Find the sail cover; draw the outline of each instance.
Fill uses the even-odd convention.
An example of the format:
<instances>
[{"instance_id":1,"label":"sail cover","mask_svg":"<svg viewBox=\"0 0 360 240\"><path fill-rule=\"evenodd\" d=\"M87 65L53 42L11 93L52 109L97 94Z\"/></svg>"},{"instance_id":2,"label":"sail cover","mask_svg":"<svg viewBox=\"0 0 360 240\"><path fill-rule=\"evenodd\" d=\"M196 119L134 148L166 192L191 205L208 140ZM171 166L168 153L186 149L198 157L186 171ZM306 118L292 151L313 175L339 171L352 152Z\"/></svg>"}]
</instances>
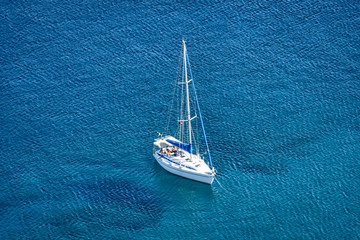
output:
<instances>
[{"instance_id":1,"label":"sail cover","mask_svg":"<svg viewBox=\"0 0 360 240\"><path fill-rule=\"evenodd\" d=\"M192 145L190 144L188 144L172 140L168 139L166 139L166 141L177 147L179 147L179 148L184 150L190 153L192 153Z\"/></svg>"}]
</instances>

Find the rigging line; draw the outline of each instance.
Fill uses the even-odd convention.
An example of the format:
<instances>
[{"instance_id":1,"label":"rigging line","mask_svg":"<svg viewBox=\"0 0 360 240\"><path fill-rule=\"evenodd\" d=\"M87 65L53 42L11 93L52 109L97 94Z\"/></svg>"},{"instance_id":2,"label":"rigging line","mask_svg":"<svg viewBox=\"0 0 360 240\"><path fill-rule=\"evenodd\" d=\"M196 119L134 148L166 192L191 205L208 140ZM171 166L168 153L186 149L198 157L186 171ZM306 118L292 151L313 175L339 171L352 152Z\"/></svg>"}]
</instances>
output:
<instances>
[{"instance_id":1,"label":"rigging line","mask_svg":"<svg viewBox=\"0 0 360 240\"><path fill-rule=\"evenodd\" d=\"M193 138L193 142L192 145L195 146L196 152L195 151L196 155L199 151L199 148L197 146L197 142L196 138ZM194 129L193 127L191 131L193 135L194 137L195 135Z\"/></svg>"},{"instance_id":2,"label":"rigging line","mask_svg":"<svg viewBox=\"0 0 360 240\"><path fill-rule=\"evenodd\" d=\"M199 122L197 118L195 122L196 126L196 138L198 153L200 153L200 146L199 131L199 125L198 121Z\"/></svg>"},{"instance_id":3,"label":"rigging line","mask_svg":"<svg viewBox=\"0 0 360 240\"><path fill-rule=\"evenodd\" d=\"M199 116L202 128L204 138L207 150L210 166L211 170L213 168L212 163L210 152L208 145L208 144L205 131L203 122L201 113L199 104L198 103L197 95L195 87L194 79L192 75L191 67L189 59L188 54L186 54L187 60L189 66L189 70L192 81L193 88L194 94L196 101L197 107L199 114Z\"/></svg>"},{"instance_id":4,"label":"rigging line","mask_svg":"<svg viewBox=\"0 0 360 240\"><path fill-rule=\"evenodd\" d=\"M165 134L166 136L169 129L171 115L174 99L175 98L177 81L179 77L179 73L181 68L180 62L181 64L181 56L182 58L181 50L179 56L178 60L178 64L175 78L174 83L172 98L171 103L169 109L167 124L167 125Z\"/></svg>"},{"instance_id":5,"label":"rigging line","mask_svg":"<svg viewBox=\"0 0 360 240\"><path fill-rule=\"evenodd\" d=\"M181 106L182 91L181 86L177 85L177 96L176 94L177 100L177 110L176 108L177 114L177 119L175 120L179 120L181 118L182 114L182 104ZM178 140L182 141L182 130L183 126L184 125L180 124L178 126L178 136L179 136ZM179 75L179 79L182 79L183 77L183 71L181 68L181 78ZM182 64L181 62L180 64ZM181 66L182 68L182 65Z\"/></svg>"},{"instance_id":6,"label":"rigging line","mask_svg":"<svg viewBox=\"0 0 360 240\"><path fill-rule=\"evenodd\" d=\"M200 147L199 130L199 123L198 119L197 112L196 100L194 94L191 94L190 102L191 106L191 108L193 111L192 115L196 116L195 121L195 128L192 128L193 137L194 143L194 150L195 148L198 154L200 151Z\"/></svg>"},{"instance_id":7,"label":"rigging line","mask_svg":"<svg viewBox=\"0 0 360 240\"><path fill-rule=\"evenodd\" d=\"M185 106L185 87L183 83L180 88L180 96L179 101L180 110L179 108L180 115L180 119L184 119L185 109L184 110ZM184 142L188 141L184 138L186 138L185 129L185 123L184 123L182 124L181 125L181 133L180 131L181 139L179 139L183 142ZM186 72L185 74L184 64L185 63L181 62L182 70L182 77L181 81L184 81Z\"/></svg>"}]
</instances>

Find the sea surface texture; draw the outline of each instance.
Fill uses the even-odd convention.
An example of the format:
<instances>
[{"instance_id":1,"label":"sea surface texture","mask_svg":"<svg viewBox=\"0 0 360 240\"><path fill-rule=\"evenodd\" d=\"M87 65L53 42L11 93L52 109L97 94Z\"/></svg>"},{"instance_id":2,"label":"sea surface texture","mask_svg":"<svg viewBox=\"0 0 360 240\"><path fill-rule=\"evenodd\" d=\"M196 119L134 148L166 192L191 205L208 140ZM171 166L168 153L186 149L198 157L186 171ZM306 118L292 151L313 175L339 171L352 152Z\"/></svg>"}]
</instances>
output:
<instances>
[{"instance_id":1,"label":"sea surface texture","mask_svg":"<svg viewBox=\"0 0 360 240\"><path fill-rule=\"evenodd\" d=\"M0 9L0 239L360 239L360 2L351 0L259 1L82 1L1 1ZM167 115L183 37L186 41L214 165L218 172L217 180L210 186L172 175L161 168L152 156L153 140L166 127Z\"/></svg>"}]
</instances>

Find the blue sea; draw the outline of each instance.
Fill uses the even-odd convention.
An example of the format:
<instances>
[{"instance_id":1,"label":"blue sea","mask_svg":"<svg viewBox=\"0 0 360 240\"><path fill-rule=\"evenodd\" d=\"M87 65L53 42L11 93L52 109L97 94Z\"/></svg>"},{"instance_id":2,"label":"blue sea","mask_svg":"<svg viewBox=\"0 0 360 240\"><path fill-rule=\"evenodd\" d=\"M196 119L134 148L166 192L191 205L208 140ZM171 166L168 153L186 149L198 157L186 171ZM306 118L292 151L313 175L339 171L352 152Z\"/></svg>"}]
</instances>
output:
<instances>
[{"instance_id":1,"label":"blue sea","mask_svg":"<svg viewBox=\"0 0 360 240\"><path fill-rule=\"evenodd\" d=\"M360 2L351 0L257 1L174 1L164 0L142 1L82 1L37 0L33 1L1 1L0 9L0 239L360 239ZM218 172L217 179L211 186L172 175L161 168L152 156L153 140L166 127L167 115L183 37L186 42L214 165Z\"/></svg>"}]
</instances>

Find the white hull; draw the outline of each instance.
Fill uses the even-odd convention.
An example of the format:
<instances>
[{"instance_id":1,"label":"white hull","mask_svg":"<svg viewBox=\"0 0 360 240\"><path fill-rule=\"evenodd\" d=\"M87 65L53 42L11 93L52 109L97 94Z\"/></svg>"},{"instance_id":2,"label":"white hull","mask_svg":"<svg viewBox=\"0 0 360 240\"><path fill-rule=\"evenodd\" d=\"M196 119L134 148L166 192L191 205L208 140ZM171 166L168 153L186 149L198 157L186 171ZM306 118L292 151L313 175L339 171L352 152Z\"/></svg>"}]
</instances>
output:
<instances>
[{"instance_id":1,"label":"white hull","mask_svg":"<svg viewBox=\"0 0 360 240\"><path fill-rule=\"evenodd\" d=\"M212 173L199 172L195 170L189 170L184 167L180 167L179 165L171 163L171 162L164 158L158 155L158 153L157 152L153 154L158 163L166 170L169 172L182 177L200 182L211 185L214 179L215 175L215 173L211 172Z\"/></svg>"}]
</instances>

